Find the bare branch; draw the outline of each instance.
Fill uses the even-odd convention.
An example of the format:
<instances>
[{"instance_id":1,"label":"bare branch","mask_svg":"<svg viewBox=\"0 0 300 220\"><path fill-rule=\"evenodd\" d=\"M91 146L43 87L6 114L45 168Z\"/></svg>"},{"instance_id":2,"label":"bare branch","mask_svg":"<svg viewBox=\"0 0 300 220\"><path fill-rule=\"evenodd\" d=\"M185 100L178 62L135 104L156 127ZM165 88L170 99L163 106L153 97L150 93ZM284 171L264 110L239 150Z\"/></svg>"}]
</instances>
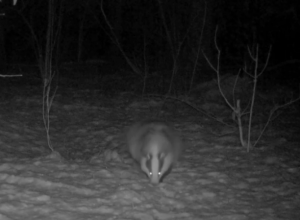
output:
<instances>
[{"instance_id":1,"label":"bare branch","mask_svg":"<svg viewBox=\"0 0 300 220\"><path fill-rule=\"evenodd\" d=\"M258 77L263 73L268 65L270 56L271 54L272 45L271 45L268 52L267 58L265 62L264 66L260 73L259 72Z\"/></svg>"},{"instance_id":2,"label":"bare branch","mask_svg":"<svg viewBox=\"0 0 300 220\"><path fill-rule=\"evenodd\" d=\"M8 75L4 75L0 74L0 77L4 78L11 77L21 77L24 75L20 74Z\"/></svg>"},{"instance_id":3,"label":"bare branch","mask_svg":"<svg viewBox=\"0 0 300 220\"><path fill-rule=\"evenodd\" d=\"M113 28L106 15L103 8L103 0L101 0L101 4L100 5L101 11L103 15L104 19L106 23L110 29L113 37L111 37L112 40L116 45L124 57L129 66L130 66L135 73L140 74L141 74L141 70L135 65L132 62L123 49L120 42L119 41L114 31L113 32Z\"/></svg>"}]
</instances>

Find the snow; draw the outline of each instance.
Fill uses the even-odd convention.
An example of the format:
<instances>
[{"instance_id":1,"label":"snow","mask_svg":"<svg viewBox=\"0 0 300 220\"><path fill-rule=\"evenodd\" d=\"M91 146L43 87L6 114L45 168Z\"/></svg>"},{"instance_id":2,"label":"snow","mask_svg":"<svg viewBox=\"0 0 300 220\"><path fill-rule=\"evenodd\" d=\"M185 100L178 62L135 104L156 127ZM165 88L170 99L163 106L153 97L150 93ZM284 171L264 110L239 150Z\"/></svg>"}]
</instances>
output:
<instances>
[{"instance_id":1,"label":"snow","mask_svg":"<svg viewBox=\"0 0 300 220\"><path fill-rule=\"evenodd\" d=\"M51 114L51 133L52 143L56 152L51 153L47 147L46 137L42 121L40 96L15 98L9 102L1 102L0 155L0 220L47 220L53 219L57 220L140 219L147 220L158 219L171 220L176 219L239 220L258 219L271 220L284 219L295 220L300 218L299 162L290 159L266 147L247 153L245 149L241 148L234 132L225 137L218 137L204 130L207 125L200 126L195 122L178 119L174 120L175 127L182 133L186 140L186 150L181 160L160 185L151 185L145 176L130 158L126 158L120 150L124 144L122 137L125 129L138 114L142 116L147 114L140 111L137 100L133 107L124 100L109 101L97 96L94 101L87 102L84 95L74 98L73 103L68 103L58 93L53 104Z\"/></svg>"}]
</instances>

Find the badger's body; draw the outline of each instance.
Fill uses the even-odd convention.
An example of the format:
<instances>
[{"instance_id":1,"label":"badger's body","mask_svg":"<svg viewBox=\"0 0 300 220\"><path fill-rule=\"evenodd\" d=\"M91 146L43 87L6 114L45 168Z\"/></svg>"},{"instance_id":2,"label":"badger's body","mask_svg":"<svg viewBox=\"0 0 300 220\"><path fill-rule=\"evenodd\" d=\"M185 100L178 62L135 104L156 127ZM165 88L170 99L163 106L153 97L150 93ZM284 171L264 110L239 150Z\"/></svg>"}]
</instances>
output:
<instances>
[{"instance_id":1,"label":"badger's body","mask_svg":"<svg viewBox=\"0 0 300 220\"><path fill-rule=\"evenodd\" d=\"M145 121L134 124L127 133L127 142L128 150L132 157L139 163L142 170L146 173L150 180L150 182L156 184L162 181L162 178L171 171L172 167L179 157L181 153L182 147L182 143L180 137L174 129L164 122L158 121Z\"/></svg>"}]
</instances>

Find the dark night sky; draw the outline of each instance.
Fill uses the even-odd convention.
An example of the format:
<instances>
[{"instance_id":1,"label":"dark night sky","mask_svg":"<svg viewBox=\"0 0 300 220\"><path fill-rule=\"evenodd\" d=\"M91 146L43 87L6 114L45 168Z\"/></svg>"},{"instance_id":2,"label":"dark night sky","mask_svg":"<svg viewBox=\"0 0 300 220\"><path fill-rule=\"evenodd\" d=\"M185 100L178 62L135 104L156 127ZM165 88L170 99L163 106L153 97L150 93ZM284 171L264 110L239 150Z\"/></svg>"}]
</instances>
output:
<instances>
[{"instance_id":1,"label":"dark night sky","mask_svg":"<svg viewBox=\"0 0 300 220\"><path fill-rule=\"evenodd\" d=\"M114 0L103 0L103 7L107 20L104 19L99 0L66 0L62 1L54 0L53 28L55 39L53 59L58 64L96 60L103 60L114 63L114 67L118 66L128 68L124 53L132 61L148 65L151 71L168 70L174 68L174 55L178 55L177 60L178 69L187 71L193 69L199 46L213 61L216 56L214 41L214 35L217 25L218 29L217 41L222 53L222 68L227 71L236 71L246 63L251 63L247 54L247 47L254 48L259 43L261 62L266 59L270 46L272 46L272 51L266 75L280 80L288 78L299 82L299 76L300 54L299 50L300 28L299 5L296 1L270 0L256 0L236 1L215 0L207 2L196 0L187 1L173 0L157 1L135 0L120 1ZM0 4L5 16L0 17L1 23L0 42L2 49L0 60L3 65L28 64L36 64L38 51L43 56L45 51L48 15L48 1L32 0L19 0L16 6L12 6L10 1L4 1ZM202 54L199 56L199 67L208 69Z\"/></svg>"}]
</instances>

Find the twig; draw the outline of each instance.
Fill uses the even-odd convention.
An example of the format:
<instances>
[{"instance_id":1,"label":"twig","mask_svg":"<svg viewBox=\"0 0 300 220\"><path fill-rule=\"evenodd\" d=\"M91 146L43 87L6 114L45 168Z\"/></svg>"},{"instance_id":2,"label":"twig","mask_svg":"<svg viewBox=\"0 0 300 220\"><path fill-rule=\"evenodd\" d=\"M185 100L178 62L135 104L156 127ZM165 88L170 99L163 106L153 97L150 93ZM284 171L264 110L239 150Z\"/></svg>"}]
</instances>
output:
<instances>
[{"instance_id":1,"label":"twig","mask_svg":"<svg viewBox=\"0 0 300 220\"><path fill-rule=\"evenodd\" d=\"M0 74L0 77L6 78L7 77L21 77L24 75L20 74L8 75L4 75Z\"/></svg>"},{"instance_id":2,"label":"twig","mask_svg":"<svg viewBox=\"0 0 300 220\"><path fill-rule=\"evenodd\" d=\"M281 108L287 107L288 106L300 100L300 95L299 97L284 104L280 105L275 105L270 111L270 113L267 121L264 127L259 136L255 142L253 146L254 147L255 147L261 138L267 127L272 119L273 114L278 110Z\"/></svg>"},{"instance_id":3,"label":"twig","mask_svg":"<svg viewBox=\"0 0 300 220\"><path fill-rule=\"evenodd\" d=\"M209 117L210 118L214 119L214 120L219 122L227 126L228 126L232 127L233 126L229 124L208 113L201 109L197 107L188 101L187 100L183 100L179 98L172 96L167 95L163 96L159 95L151 94L147 96L152 97L156 97L163 98L165 100L170 99L179 101L185 104L199 112L200 112L205 115Z\"/></svg>"},{"instance_id":4,"label":"twig","mask_svg":"<svg viewBox=\"0 0 300 220\"><path fill-rule=\"evenodd\" d=\"M113 28L106 15L103 8L103 0L101 0L100 6L101 10L102 13L105 21L110 30L113 37L111 37L111 40L115 43L118 48L128 64L132 69L135 73L140 74L142 73L140 69L135 65L133 63L127 55L123 49L120 42L119 42L118 38L113 30Z\"/></svg>"},{"instance_id":5,"label":"twig","mask_svg":"<svg viewBox=\"0 0 300 220\"><path fill-rule=\"evenodd\" d=\"M235 107L229 102L223 91L221 87L220 66L220 62L221 52L218 46L217 41L217 37L218 25L216 28L214 39L215 45L218 53L217 56L217 63L216 67L214 66L205 54L204 55L205 58L211 68L216 72L217 78L217 82L218 88L220 92L221 96L222 96L226 103L232 110L233 111L235 111Z\"/></svg>"},{"instance_id":6,"label":"twig","mask_svg":"<svg viewBox=\"0 0 300 220\"><path fill-rule=\"evenodd\" d=\"M254 62L255 64L254 71L254 75L246 71L246 69L244 70L252 79L253 77L253 86L251 102L249 119L248 128L248 133L247 148L247 152L249 152L251 147L251 135L252 123L253 111L255 100L256 94L256 90L258 78L262 75L266 68L268 64L271 52L272 46L270 46L267 57L266 61L261 71L259 73L258 71L259 57L258 59L259 53L259 45L257 45L255 54L254 56L250 50L249 45L248 48L247 46L249 55Z\"/></svg>"},{"instance_id":7,"label":"twig","mask_svg":"<svg viewBox=\"0 0 300 220\"><path fill-rule=\"evenodd\" d=\"M189 89L191 92L192 85L194 80L197 64L198 63L201 46L202 41L203 37L204 28L206 23L207 11L207 3L205 0L205 6L203 20L201 32L200 39L199 37L198 49L196 59L194 65L191 79L190 83L190 87Z\"/></svg>"}]
</instances>

